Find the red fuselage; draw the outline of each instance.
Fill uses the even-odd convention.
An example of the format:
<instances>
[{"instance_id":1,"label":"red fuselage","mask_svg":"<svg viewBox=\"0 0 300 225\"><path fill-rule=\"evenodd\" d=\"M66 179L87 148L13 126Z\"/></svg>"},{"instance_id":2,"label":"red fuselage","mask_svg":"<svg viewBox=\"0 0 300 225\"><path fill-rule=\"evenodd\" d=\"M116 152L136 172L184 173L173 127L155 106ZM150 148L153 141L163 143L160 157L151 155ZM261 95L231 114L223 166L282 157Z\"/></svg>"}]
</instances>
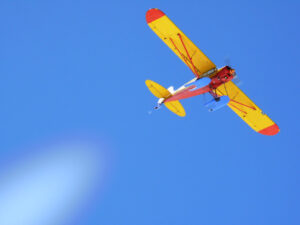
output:
<instances>
[{"instance_id":1,"label":"red fuselage","mask_svg":"<svg viewBox=\"0 0 300 225\"><path fill-rule=\"evenodd\" d=\"M192 85L188 87L176 92L170 97L164 100L164 102L168 102L188 98L210 92L214 91L216 88L225 83L232 80L234 78L235 74L234 70L228 66L226 66L221 69L215 74L210 77L211 81L210 84L206 86L199 89L195 89L196 85Z\"/></svg>"}]
</instances>

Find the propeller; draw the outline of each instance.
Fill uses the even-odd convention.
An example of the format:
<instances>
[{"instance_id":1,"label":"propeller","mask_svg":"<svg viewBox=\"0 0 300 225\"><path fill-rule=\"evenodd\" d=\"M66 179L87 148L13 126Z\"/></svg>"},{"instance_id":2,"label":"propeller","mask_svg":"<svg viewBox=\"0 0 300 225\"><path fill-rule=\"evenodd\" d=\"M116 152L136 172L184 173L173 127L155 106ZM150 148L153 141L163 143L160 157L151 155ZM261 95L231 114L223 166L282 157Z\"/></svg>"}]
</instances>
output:
<instances>
[{"instance_id":1,"label":"propeller","mask_svg":"<svg viewBox=\"0 0 300 225\"><path fill-rule=\"evenodd\" d=\"M241 86L243 83L240 79L238 75L234 75L236 76L231 80L238 86ZM226 65L232 68L235 68L232 66L231 59L228 55L227 55L224 60L225 64Z\"/></svg>"}]
</instances>

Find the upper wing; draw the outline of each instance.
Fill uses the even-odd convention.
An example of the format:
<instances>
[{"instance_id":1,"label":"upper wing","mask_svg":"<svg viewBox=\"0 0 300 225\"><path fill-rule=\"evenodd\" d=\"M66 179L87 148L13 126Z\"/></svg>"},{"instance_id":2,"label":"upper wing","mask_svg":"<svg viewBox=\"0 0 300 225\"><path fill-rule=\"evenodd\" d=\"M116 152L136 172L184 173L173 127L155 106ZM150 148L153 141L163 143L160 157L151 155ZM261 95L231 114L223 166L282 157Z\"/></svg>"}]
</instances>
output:
<instances>
[{"instance_id":1,"label":"upper wing","mask_svg":"<svg viewBox=\"0 0 300 225\"><path fill-rule=\"evenodd\" d=\"M257 132L266 135L274 135L279 132L279 128L267 115L263 113L261 109L257 106L231 81L225 84L218 87L216 93L221 96L227 94L230 99L228 106L239 116L253 129Z\"/></svg>"},{"instance_id":2,"label":"upper wing","mask_svg":"<svg viewBox=\"0 0 300 225\"><path fill-rule=\"evenodd\" d=\"M211 70L216 68L215 64L211 61L209 59L184 33L159 9L149 9L146 14L146 20L151 29L172 49L175 53L193 72L195 76L200 77L205 73Z\"/></svg>"}]
</instances>

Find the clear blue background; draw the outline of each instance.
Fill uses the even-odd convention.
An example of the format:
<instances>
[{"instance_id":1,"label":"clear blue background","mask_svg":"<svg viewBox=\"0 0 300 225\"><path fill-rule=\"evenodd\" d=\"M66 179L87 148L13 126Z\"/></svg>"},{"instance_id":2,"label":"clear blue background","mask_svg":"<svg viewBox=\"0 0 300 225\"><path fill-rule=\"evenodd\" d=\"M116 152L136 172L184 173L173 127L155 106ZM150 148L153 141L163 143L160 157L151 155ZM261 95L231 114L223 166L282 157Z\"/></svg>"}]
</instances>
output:
<instances>
[{"instance_id":1,"label":"clear blue background","mask_svg":"<svg viewBox=\"0 0 300 225\"><path fill-rule=\"evenodd\" d=\"M58 134L81 133L91 133L108 139L115 148L115 164L105 192L100 199L96 198L88 213L78 220L78 224L137 225L170 224L174 225L197 224L215 225L219 224L254 225L300 224L299 163L299 75L300 5L299 1L145 1L81 1L56 0L52 1L0 1L1 34L0 39L0 76L1 128L0 158L15 154L15 149ZM179 118L164 108L149 115L148 111L154 106L156 100L147 89L144 83L145 79L152 79L166 86L172 85L176 87L194 77L192 73L164 44L148 27L145 20L145 12L154 6L163 10L208 57L220 67L228 57L243 83L241 87L281 128L281 132L275 137L264 136L254 132L227 107L214 113L209 113L203 108L201 96L182 101L187 113L186 118Z\"/></svg>"}]
</instances>

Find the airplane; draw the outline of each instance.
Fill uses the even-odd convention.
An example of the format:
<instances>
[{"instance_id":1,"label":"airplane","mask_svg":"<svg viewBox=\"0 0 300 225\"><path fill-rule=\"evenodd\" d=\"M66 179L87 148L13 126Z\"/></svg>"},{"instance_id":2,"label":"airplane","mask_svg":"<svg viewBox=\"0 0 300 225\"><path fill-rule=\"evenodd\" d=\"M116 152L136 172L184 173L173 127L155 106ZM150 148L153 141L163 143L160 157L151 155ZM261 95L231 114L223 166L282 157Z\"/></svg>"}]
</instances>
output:
<instances>
[{"instance_id":1,"label":"airplane","mask_svg":"<svg viewBox=\"0 0 300 225\"><path fill-rule=\"evenodd\" d=\"M253 101L248 98L232 80L236 77L236 73L234 69L229 66L218 68L161 10L154 8L147 11L146 16L146 21L149 26L162 40L190 69L196 77L191 80L180 87L176 90L172 86L167 89L153 81L149 80L145 82L151 93L159 99L155 109L159 109L163 104L171 111L177 115L183 117L187 114L179 101L180 100L208 93L212 96L212 99L204 105L211 113L227 105L256 132L265 135L276 135L280 130L277 124L272 121Z\"/></svg>"}]
</instances>

